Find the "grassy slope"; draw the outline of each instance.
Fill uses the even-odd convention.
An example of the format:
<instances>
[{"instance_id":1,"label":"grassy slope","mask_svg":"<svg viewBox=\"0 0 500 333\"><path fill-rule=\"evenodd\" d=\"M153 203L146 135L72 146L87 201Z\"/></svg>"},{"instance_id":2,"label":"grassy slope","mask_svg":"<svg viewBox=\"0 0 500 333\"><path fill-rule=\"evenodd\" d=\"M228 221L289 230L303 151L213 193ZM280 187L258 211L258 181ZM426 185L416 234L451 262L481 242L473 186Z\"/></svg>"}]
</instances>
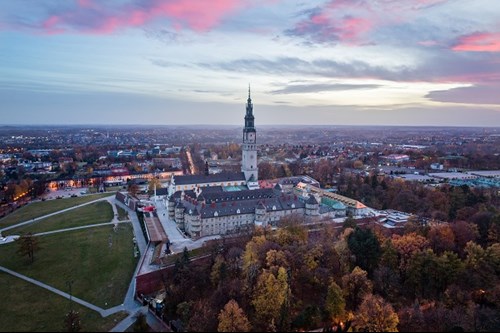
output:
<instances>
[{"instance_id":1,"label":"grassy slope","mask_svg":"<svg viewBox=\"0 0 500 333\"><path fill-rule=\"evenodd\" d=\"M101 193L94 195L89 195L72 198L50 200L31 203L17 210L0 220L0 228L2 228L48 214L52 213L84 203L89 202L101 198L110 196L114 193Z\"/></svg>"},{"instance_id":2,"label":"grassy slope","mask_svg":"<svg viewBox=\"0 0 500 333\"><path fill-rule=\"evenodd\" d=\"M0 295L2 295L2 300L0 303L0 332L28 332L32 331L43 332L54 332L63 331L65 314L69 311L69 300L42 288L5 273L0 272ZM109 331L113 327L122 319L126 317L126 313L122 312L105 318L101 318L100 314L73 302L71 307L79 312L82 325L82 331L97 332Z\"/></svg>"},{"instance_id":3,"label":"grassy slope","mask_svg":"<svg viewBox=\"0 0 500 333\"><path fill-rule=\"evenodd\" d=\"M26 225L8 230L3 233L5 235L15 235L29 232L36 233L61 229L100 223L110 222L113 217L113 211L111 205L106 201L101 201L94 203L65 212L45 219L39 220L31 224Z\"/></svg>"},{"instance_id":4,"label":"grassy slope","mask_svg":"<svg viewBox=\"0 0 500 333\"><path fill-rule=\"evenodd\" d=\"M41 249L35 252L35 260L34 264L28 264L26 258L21 258L16 252L19 244L13 243L0 246L0 265L43 282L56 288L67 291L67 281L74 280L72 288L73 295L103 308L108 308L122 303L137 262L133 255L133 234L131 224L119 225L116 232L109 226L86 229L43 236L38 237Z\"/></svg>"}]
</instances>

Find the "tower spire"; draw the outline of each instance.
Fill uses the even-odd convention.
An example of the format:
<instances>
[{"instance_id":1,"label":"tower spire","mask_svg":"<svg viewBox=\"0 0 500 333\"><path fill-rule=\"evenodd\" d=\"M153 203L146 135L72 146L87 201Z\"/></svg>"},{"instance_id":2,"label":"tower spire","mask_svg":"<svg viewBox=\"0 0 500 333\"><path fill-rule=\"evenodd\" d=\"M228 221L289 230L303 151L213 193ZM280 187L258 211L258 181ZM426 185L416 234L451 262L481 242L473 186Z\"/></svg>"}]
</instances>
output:
<instances>
[{"instance_id":1,"label":"tower spire","mask_svg":"<svg viewBox=\"0 0 500 333\"><path fill-rule=\"evenodd\" d=\"M248 89L248 99L251 100L250 83L249 82Z\"/></svg>"}]
</instances>

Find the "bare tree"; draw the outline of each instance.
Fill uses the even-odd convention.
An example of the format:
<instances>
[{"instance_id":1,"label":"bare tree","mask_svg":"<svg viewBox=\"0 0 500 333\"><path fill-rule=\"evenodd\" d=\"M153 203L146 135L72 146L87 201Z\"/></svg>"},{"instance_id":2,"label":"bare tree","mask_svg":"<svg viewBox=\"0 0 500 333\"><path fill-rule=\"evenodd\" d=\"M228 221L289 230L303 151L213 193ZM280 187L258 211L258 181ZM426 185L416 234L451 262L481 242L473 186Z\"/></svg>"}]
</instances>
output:
<instances>
[{"instance_id":1,"label":"bare tree","mask_svg":"<svg viewBox=\"0 0 500 333\"><path fill-rule=\"evenodd\" d=\"M34 261L34 252L40 249L38 242L38 238L35 236L30 232L29 233L21 235L19 239L17 240L19 247L17 251L21 256L27 256L32 264Z\"/></svg>"}]
</instances>

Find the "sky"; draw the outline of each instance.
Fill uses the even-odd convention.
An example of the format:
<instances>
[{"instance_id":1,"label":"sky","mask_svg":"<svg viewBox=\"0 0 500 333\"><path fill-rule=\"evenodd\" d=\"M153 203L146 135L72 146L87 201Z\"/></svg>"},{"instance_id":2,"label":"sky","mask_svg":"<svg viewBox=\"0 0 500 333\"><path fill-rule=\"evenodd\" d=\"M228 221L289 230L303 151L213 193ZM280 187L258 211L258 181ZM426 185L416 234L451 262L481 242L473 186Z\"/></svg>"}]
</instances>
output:
<instances>
[{"instance_id":1,"label":"sky","mask_svg":"<svg viewBox=\"0 0 500 333\"><path fill-rule=\"evenodd\" d=\"M260 124L377 125L500 126L500 0L130 0L36 0L0 1L0 124L153 124L158 125L203 124L242 125L250 85L257 128Z\"/></svg>"}]
</instances>

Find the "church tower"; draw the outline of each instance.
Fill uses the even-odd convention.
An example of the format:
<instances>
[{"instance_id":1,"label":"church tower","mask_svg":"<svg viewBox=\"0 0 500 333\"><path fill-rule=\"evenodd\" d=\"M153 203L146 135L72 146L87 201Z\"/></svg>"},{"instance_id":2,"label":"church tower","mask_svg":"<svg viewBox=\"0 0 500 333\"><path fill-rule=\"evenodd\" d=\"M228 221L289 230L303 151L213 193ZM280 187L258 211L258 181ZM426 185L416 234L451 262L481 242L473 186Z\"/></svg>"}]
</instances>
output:
<instances>
[{"instance_id":1,"label":"church tower","mask_svg":"<svg viewBox=\"0 0 500 333\"><path fill-rule=\"evenodd\" d=\"M250 87L249 85L248 97L246 106L245 125L243 131L242 160L242 169L241 169L245 176L247 182L247 186L251 189L256 187L258 188L257 146L256 145L256 130L254 124L253 106L250 94Z\"/></svg>"}]
</instances>

